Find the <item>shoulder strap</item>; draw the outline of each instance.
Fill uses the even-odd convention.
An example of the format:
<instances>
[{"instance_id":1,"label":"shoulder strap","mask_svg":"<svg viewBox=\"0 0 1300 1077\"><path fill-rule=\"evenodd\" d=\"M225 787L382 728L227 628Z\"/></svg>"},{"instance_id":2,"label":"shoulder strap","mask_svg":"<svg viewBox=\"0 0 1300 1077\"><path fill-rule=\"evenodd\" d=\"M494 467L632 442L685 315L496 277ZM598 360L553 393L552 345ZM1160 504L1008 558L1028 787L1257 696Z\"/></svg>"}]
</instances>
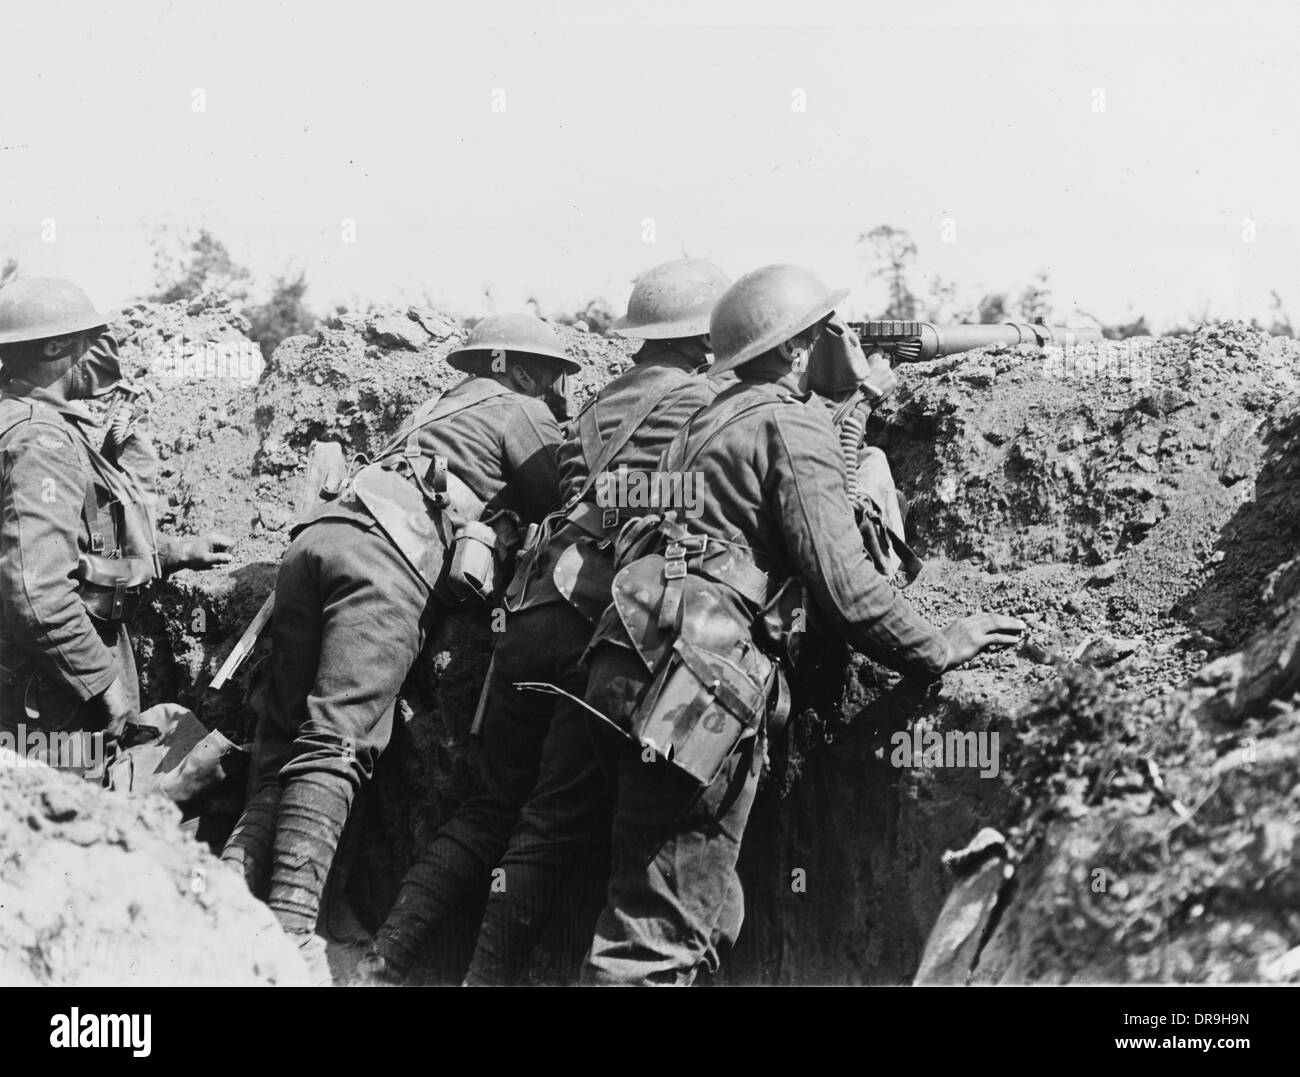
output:
<instances>
[{"instance_id":1,"label":"shoulder strap","mask_svg":"<svg viewBox=\"0 0 1300 1077\"><path fill-rule=\"evenodd\" d=\"M428 426L490 398L506 394L511 391L490 378L475 378L462 394L449 398L445 391L440 390L416 409L408 425L391 438L377 458L386 456L406 445L412 437Z\"/></svg>"},{"instance_id":2,"label":"shoulder strap","mask_svg":"<svg viewBox=\"0 0 1300 1077\"><path fill-rule=\"evenodd\" d=\"M584 499L595 485L600 474L606 470L612 461L666 398L674 392L690 385L690 381L661 377L639 399L637 405L623 420L604 443L600 443L596 420L594 416L597 400L580 414L578 424L584 459L587 464L587 476L581 489L570 500L575 503ZM593 451L596 445L600 446L597 452Z\"/></svg>"},{"instance_id":3,"label":"shoulder strap","mask_svg":"<svg viewBox=\"0 0 1300 1077\"><path fill-rule=\"evenodd\" d=\"M698 441L689 453L687 447L697 432L695 422L701 416L697 414L678 434L666 450L661 461L661 468L669 472L684 471L723 429L751 413L787 402L789 398L784 395L776 397L765 397L759 400L747 399L745 395L739 395L733 401L705 416Z\"/></svg>"}]
</instances>

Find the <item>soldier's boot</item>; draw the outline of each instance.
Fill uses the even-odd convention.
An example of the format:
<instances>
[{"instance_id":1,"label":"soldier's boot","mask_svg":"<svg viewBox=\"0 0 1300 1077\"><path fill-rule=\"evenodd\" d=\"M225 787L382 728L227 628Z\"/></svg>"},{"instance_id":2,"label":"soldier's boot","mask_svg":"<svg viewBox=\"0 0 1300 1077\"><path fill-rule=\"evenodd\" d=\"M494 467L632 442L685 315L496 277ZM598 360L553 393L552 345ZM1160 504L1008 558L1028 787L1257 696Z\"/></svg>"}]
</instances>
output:
<instances>
[{"instance_id":1,"label":"soldier's boot","mask_svg":"<svg viewBox=\"0 0 1300 1077\"><path fill-rule=\"evenodd\" d=\"M405 977L390 966L386 959L372 949L366 953L358 963L348 986L353 987L377 987L400 986L404 981Z\"/></svg>"},{"instance_id":2,"label":"soldier's boot","mask_svg":"<svg viewBox=\"0 0 1300 1077\"><path fill-rule=\"evenodd\" d=\"M488 878L486 870L473 855L449 838L441 837L434 840L424 855L410 869L404 879L393 909L375 937L368 960L382 962L386 976L404 978L410 973L422 947L429 937L432 925L460 907L463 900L486 889Z\"/></svg>"},{"instance_id":3,"label":"soldier's boot","mask_svg":"<svg viewBox=\"0 0 1300 1077\"><path fill-rule=\"evenodd\" d=\"M354 790L351 782L345 776L318 771L293 775L286 780L280 801L274 846L270 891L267 903L288 935L309 955L311 951L324 888L350 808Z\"/></svg>"},{"instance_id":4,"label":"soldier's boot","mask_svg":"<svg viewBox=\"0 0 1300 1077\"><path fill-rule=\"evenodd\" d=\"M278 780L262 785L248 801L221 854L221 860L232 867L241 874L251 893L260 900L266 901L270 878L270 872L282 787Z\"/></svg>"},{"instance_id":5,"label":"soldier's boot","mask_svg":"<svg viewBox=\"0 0 1300 1077\"><path fill-rule=\"evenodd\" d=\"M556 901L558 888L545 870L528 865L510 871L510 890L504 894L493 894L487 907L474 954L465 982L469 986L500 986L517 984L526 972L534 951L550 920ZM581 942L584 949L589 941L589 937Z\"/></svg>"}]
</instances>

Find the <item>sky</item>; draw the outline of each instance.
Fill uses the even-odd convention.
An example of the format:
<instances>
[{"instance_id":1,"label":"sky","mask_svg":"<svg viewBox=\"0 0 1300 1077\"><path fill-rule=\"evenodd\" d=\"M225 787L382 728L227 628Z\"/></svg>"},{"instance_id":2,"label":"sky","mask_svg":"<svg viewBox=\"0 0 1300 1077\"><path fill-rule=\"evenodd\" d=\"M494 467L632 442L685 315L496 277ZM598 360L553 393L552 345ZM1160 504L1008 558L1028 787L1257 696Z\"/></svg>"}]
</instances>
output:
<instances>
[{"instance_id":1,"label":"sky","mask_svg":"<svg viewBox=\"0 0 1300 1077\"><path fill-rule=\"evenodd\" d=\"M878 314L884 294L868 282L860 235L883 223L910 231L920 251L915 286L924 293L933 274L956 283L962 297L1021 287L1038 271L1048 272L1058 313L1085 312L1112 323L1145 314L1155 328L1197 317L1266 317L1272 290L1300 318L1300 61L1300 6L1284 2L864 3L674 0L628 6L597 2L248 2L0 0L0 259L16 257L25 276L60 275L79 282L100 306L117 306L154 288L153 240L158 228L212 230L263 283L284 270L306 270L310 303L425 300L462 315L520 308L534 295L545 310L578 308L597 295L622 305L638 272L684 253L713 259L733 276L775 261L804 263L834 287L852 287L851 314Z\"/></svg>"}]
</instances>

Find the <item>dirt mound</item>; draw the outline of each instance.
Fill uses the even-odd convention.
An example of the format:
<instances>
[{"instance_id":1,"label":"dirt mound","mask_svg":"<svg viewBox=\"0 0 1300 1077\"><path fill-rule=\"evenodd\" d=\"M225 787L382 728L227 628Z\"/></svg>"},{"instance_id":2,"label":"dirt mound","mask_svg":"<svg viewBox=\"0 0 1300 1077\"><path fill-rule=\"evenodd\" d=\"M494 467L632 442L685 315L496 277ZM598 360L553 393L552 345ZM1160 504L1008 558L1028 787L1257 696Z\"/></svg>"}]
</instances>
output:
<instances>
[{"instance_id":1,"label":"dirt mound","mask_svg":"<svg viewBox=\"0 0 1300 1077\"><path fill-rule=\"evenodd\" d=\"M1232 561L1214 573L1223 581L1196 615L1207 634L1235 641L1254 616L1251 604L1264 576L1288 556L1294 529L1261 527L1220 537L1231 518L1256 498L1256 480L1267 447L1288 423L1284 406L1300 387L1300 345L1232 323L1202 328L1188 338L1097 343L1043 353L1028 347L998 347L911 367L905 373L904 389L877 420L876 436L914 497L913 519L923 546L952 559L974 559L993 573L1056 562L1097 567L1089 582L1105 594L1104 615L1138 631L1175 610L1218 562Z\"/></svg>"},{"instance_id":2,"label":"dirt mound","mask_svg":"<svg viewBox=\"0 0 1300 1077\"><path fill-rule=\"evenodd\" d=\"M132 800L43 766L29 764L9 750L0 747L0 812L4 851L0 867L0 982L7 986L58 985L307 985L307 972L295 945L284 936L269 910L250 896L242 881L181 829L179 810L160 796Z\"/></svg>"}]
</instances>

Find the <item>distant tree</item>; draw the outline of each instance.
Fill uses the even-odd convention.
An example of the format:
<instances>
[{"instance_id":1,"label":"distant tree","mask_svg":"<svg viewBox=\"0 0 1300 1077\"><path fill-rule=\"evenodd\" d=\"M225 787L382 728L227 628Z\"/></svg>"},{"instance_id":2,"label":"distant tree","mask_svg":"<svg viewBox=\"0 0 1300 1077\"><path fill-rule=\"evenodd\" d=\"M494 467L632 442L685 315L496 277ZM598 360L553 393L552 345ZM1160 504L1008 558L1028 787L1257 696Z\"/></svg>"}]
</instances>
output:
<instances>
[{"instance_id":1,"label":"distant tree","mask_svg":"<svg viewBox=\"0 0 1300 1077\"><path fill-rule=\"evenodd\" d=\"M1144 316L1140 316L1132 322L1102 326L1102 334L1105 339L1119 340L1142 336L1150 336L1151 332ZM1164 335L1180 336L1190 334L1191 330L1187 328L1177 328Z\"/></svg>"},{"instance_id":2,"label":"distant tree","mask_svg":"<svg viewBox=\"0 0 1300 1077\"><path fill-rule=\"evenodd\" d=\"M1272 322L1268 329L1269 334L1276 336L1295 337L1296 335L1291 319L1285 310L1282 299L1278 291L1272 289L1271 294L1270 313Z\"/></svg>"},{"instance_id":3,"label":"distant tree","mask_svg":"<svg viewBox=\"0 0 1300 1077\"><path fill-rule=\"evenodd\" d=\"M889 319L911 320L917 318L918 300L907 281L917 256L917 246L907 231L887 225L881 225L859 236L858 245L866 247L866 259L868 266L868 280L885 280L888 292L888 304L881 317Z\"/></svg>"},{"instance_id":4,"label":"distant tree","mask_svg":"<svg viewBox=\"0 0 1300 1077\"><path fill-rule=\"evenodd\" d=\"M259 341L264 357L269 358L279 344L288 337L313 332L318 320L303 301L308 287L304 270L295 275L280 275L275 280L266 303L245 307L245 314L250 322L250 335Z\"/></svg>"},{"instance_id":5,"label":"distant tree","mask_svg":"<svg viewBox=\"0 0 1300 1077\"><path fill-rule=\"evenodd\" d=\"M1030 323L1040 321L1050 324L1052 319L1052 294L1047 272L1040 269L1031 280L1017 295L1014 306L1015 312L1019 319Z\"/></svg>"},{"instance_id":6,"label":"distant tree","mask_svg":"<svg viewBox=\"0 0 1300 1077\"><path fill-rule=\"evenodd\" d=\"M928 295L920 303L920 312L927 321L943 324L970 322L977 316L967 303L958 300L958 289L956 283L936 274L931 280Z\"/></svg>"},{"instance_id":7,"label":"distant tree","mask_svg":"<svg viewBox=\"0 0 1300 1077\"><path fill-rule=\"evenodd\" d=\"M149 297L152 301L166 303L193 298L208 290L220 290L235 299L243 299L247 294L247 283L252 277L247 269L235 263L225 245L204 227L191 238L179 237L164 227L154 237L154 256L157 291Z\"/></svg>"},{"instance_id":8,"label":"distant tree","mask_svg":"<svg viewBox=\"0 0 1300 1077\"><path fill-rule=\"evenodd\" d=\"M977 303L977 316L980 324L997 324L1011 320L1008 308L1008 298L1006 293L987 293Z\"/></svg>"},{"instance_id":9,"label":"distant tree","mask_svg":"<svg viewBox=\"0 0 1300 1077\"><path fill-rule=\"evenodd\" d=\"M8 258L0 269L0 289L12 281L17 275L18 267L18 263L16 259Z\"/></svg>"}]
</instances>

